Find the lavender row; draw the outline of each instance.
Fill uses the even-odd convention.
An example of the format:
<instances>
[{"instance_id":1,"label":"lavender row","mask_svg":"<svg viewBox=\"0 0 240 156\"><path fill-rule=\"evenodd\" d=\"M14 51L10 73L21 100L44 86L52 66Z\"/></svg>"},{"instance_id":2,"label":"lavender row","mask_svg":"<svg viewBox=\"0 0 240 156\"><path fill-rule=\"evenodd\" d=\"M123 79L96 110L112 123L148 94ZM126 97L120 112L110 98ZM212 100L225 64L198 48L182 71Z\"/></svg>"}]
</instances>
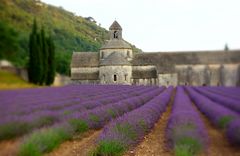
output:
<instances>
[{"instance_id":1,"label":"lavender row","mask_svg":"<svg viewBox=\"0 0 240 156\"><path fill-rule=\"evenodd\" d=\"M0 99L5 103L9 102L12 103L13 103L19 100L23 100L27 98L28 99L32 97L33 98L32 100L36 99L38 102L38 98L43 98L41 97L51 95L52 98L58 98L65 93L71 92L84 94L84 92L88 94L86 95L90 95L95 92L100 92L98 91L104 87L98 86L94 87L94 89L93 89L89 86L84 86L80 85L78 86L69 86L53 88L48 87L42 88L26 89L22 89L7 91L0 91ZM8 98L2 99L2 97L11 97L13 98ZM108 89L113 90L108 87L105 88ZM51 99L45 99L48 101ZM90 92L85 92L88 91Z\"/></svg>"},{"instance_id":2,"label":"lavender row","mask_svg":"<svg viewBox=\"0 0 240 156\"><path fill-rule=\"evenodd\" d=\"M141 94L141 95L129 98L115 103L101 106L91 110L83 112L77 112L68 117L70 119L76 120L84 122L88 125L89 128L93 129L97 129L101 128L109 121L114 118L118 117L143 105L150 100L161 93L164 89L164 87L160 87L160 88Z\"/></svg>"},{"instance_id":3,"label":"lavender row","mask_svg":"<svg viewBox=\"0 0 240 156\"><path fill-rule=\"evenodd\" d=\"M132 89L128 91L121 92L120 91L118 95L114 97L104 98L96 100L91 100L81 101L73 99L68 101L68 103L65 102L67 101L59 102L61 104L51 105L47 107L43 103L43 108L36 111L32 108L34 108L34 105L25 108L24 112L19 110L17 110L18 114L11 112L12 111L5 112L9 114L10 115L6 115L0 119L1 122L7 119L9 120L13 120L15 118L19 118L18 113L19 114L24 118L26 118L28 116L34 116L31 114L36 114L36 116L41 116L41 114L48 114L48 112L55 112L56 116L57 114L62 115L62 113L70 114L70 111L79 111L80 108L82 108L82 112L84 110L86 110L87 108L84 109L83 105L84 106L89 108L88 109L92 108L96 107L96 106L100 105L101 102L107 104L111 102L115 101L115 102L121 99L131 97L132 94L140 94L155 88L149 88L145 87L145 88L139 91L135 89L137 91L132 91ZM45 108L46 110L42 109ZM120 94L123 93L125 94ZM60 105L63 104L65 105Z\"/></svg>"},{"instance_id":4,"label":"lavender row","mask_svg":"<svg viewBox=\"0 0 240 156\"><path fill-rule=\"evenodd\" d=\"M236 88L230 87L206 87L205 89L214 93L219 94L223 96L228 96L226 97L232 98L236 100L240 100L240 89L235 87Z\"/></svg>"},{"instance_id":5,"label":"lavender row","mask_svg":"<svg viewBox=\"0 0 240 156\"><path fill-rule=\"evenodd\" d=\"M90 129L98 129L104 126L107 122L128 112L141 106L150 100L154 97L160 94L164 90L163 86L162 88L157 89L136 97L134 97L118 103L105 106L83 113L77 114L71 118L65 119L67 120L63 122L48 128L45 128L41 130L37 130L27 137L25 138L24 142L20 146L20 150L18 154L20 156L30 156L36 153L40 155L51 150L56 147L62 142L72 137L74 133L81 133L86 131ZM54 141L54 145L52 144L49 145L49 142L51 142ZM32 148L29 151L29 145Z\"/></svg>"},{"instance_id":6,"label":"lavender row","mask_svg":"<svg viewBox=\"0 0 240 156\"><path fill-rule=\"evenodd\" d=\"M19 114L27 114L31 112L39 111L43 110L57 110L66 109L66 107L72 106L74 105L80 108L87 107L88 104L90 109L91 108L90 103L93 103L94 106L91 107L97 106L97 103L95 99L98 99L99 102L105 103L114 102L119 100L123 98L128 98L124 95L130 94L130 96L132 92L134 93L136 89L134 88L129 88L127 89L121 90L116 93L115 92L107 95L105 95L94 97L94 100L91 99L93 98L83 98L85 99L76 98L68 99L64 101L54 101L46 103L42 103L41 105L30 105L26 108L20 111L21 110L18 110ZM74 110L74 107L73 108Z\"/></svg>"},{"instance_id":7,"label":"lavender row","mask_svg":"<svg viewBox=\"0 0 240 156\"><path fill-rule=\"evenodd\" d=\"M28 114L23 114L20 116L12 114L4 117L0 120L1 125L15 122L19 122L23 121L29 123L35 123L35 127L40 127L45 125L49 125L59 121L63 118L68 115L70 115L74 112L78 112L77 113L92 109L99 106L104 105L110 104L118 101L120 102L121 100L130 98L134 95L140 95L146 92L156 89L156 87L146 87L143 89L124 93L114 97L104 98L96 100L90 100L84 101L81 103L76 104L63 107L63 109L57 110L51 110L51 109L39 111L36 112L30 109Z\"/></svg>"},{"instance_id":8,"label":"lavender row","mask_svg":"<svg viewBox=\"0 0 240 156\"><path fill-rule=\"evenodd\" d=\"M178 155L181 153L184 153L188 155L195 155L207 147L206 145L208 141L208 138L204 124L195 108L193 106L191 101L187 95L185 93L183 88L181 87L177 87L177 91L175 97L171 115L167 125L166 132L166 136L168 144L168 147L174 149L175 154Z\"/></svg>"},{"instance_id":9,"label":"lavender row","mask_svg":"<svg viewBox=\"0 0 240 156\"><path fill-rule=\"evenodd\" d=\"M194 89L203 95L209 98L213 101L226 107L232 109L232 110L237 112L240 113L240 105L239 100L237 100L224 96L214 93L211 92L203 88L194 87Z\"/></svg>"},{"instance_id":10,"label":"lavender row","mask_svg":"<svg viewBox=\"0 0 240 156\"><path fill-rule=\"evenodd\" d=\"M108 97L99 99L96 102L95 98L94 100L85 101L81 103L78 105L74 105L73 107L69 108L65 108L65 110L73 112L74 111L82 112L87 110L95 108L99 106L105 105L117 102L121 102L119 101L132 97L141 95L141 94L149 92L154 90L158 88L154 87L150 87L148 88L144 88L140 90L129 91L127 92L120 93L116 96L113 97L113 96Z\"/></svg>"},{"instance_id":11,"label":"lavender row","mask_svg":"<svg viewBox=\"0 0 240 156\"><path fill-rule=\"evenodd\" d=\"M231 144L236 145L240 147L240 120L239 118L234 120L233 120L229 123L226 131L225 132L227 137Z\"/></svg>"},{"instance_id":12,"label":"lavender row","mask_svg":"<svg viewBox=\"0 0 240 156\"><path fill-rule=\"evenodd\" d=\"M100 135L98 141L98 146L96 150L96 154L101 155L117 155L123 152L129 148L137 144L141 140L143 139L144 135L148 133L153 127L160 117L162 113L166 110L167 104L169 103L173 88L169 87L165 91L148 102L144 105L114 120L110 123L104 127L103 131ZM110 151L105 151L109 147ZM119 148L121 150L115 150Z\"/></svg>"},{"instance_id":13,"label":"lavender row","mask_svg":"<svg viewBox=\"0 0 240 156\"><path fill-rule=\"evenodd\" d=\"M218 87L210 87L216 89L217 90L226 92L230 94L233 94L239 97L240 95L240 88L238 87L225 87L222 86Z\"/></svg>"},{"instance_id":14,"label":"lavender row","mask_svg":"<svg viewBox=\"0 0 240 156\"><path fill-rule=\"evenodd\" d=\"M6 105L2 104L4 108L4 110L1 114L2 116L6 116L8 114L26 114L31 112L38 111L44 109L59 109L64 107L70 105L78 104L83 101L88 99L90 98L85 99L77 97L73 98L74 97L67 98L66 100L62 100L64 99L63 97L59 97L61 101L57 100L54 101L50 96L48 99L53 101L48 102L44 102L42 101L46 98L44 97L43 96L41 101L39 98L39 104L34 104L30 103L26 104L28 100L22 100L24 101L19 100L17 105ZM118 92L114 93L116 95L114 96L118 96L121 93L127 92L128 93L133 90L134 90L138 89L134 87L128 87L128 89L123 88L120 93L119 89ZM69 96L68 95L72 93L72 90L67 90L65 91L69 91L63 95L65 98ZM106 98L106 95L102 95L102 98ZM84 92L80 90L82 89L80 88L79 88L79 92ZM114 94L109 94L111 95L107 95L107 96L111 96ZM95 98L100 98L100 96L98 96ZM51 93L48 94L52 95ZM94 86L93 88L95 88Z\"/></svg>"},{"instance_id":15,"label":"lavender row","mask_svg":"<svg viewBox=\"0 0 240 156\"><path fill-rule=\"evenodd\" d=\"M9 107L16 107L16 109L20 108L18 109L25 108L23 107L30 104L35 105L49 102L58 101L62 101L67 98L69 98L73 99L72 94L80 93L75 96L79 99L83 93L89 90L84 87L79 86L73 87L68 86L70 87L68 87L62 87L50 89L50 88L39 88L34 90L32 89L26 91L26 90L7 91L7 92L4 91L0 92L0 98L1 100L0 107L5 109L5 110ZM16 95L15 96L11 94L12 92L15 94L19 94L24 96L24 98L22 98ZM91 93L98 89L98 87L93 87L97 89L91 89L93 90L89 91ZM42 95L38 92L44 92L46 94ZM37 91L39 94L36 94L36 90ZM40 94L41 96L37 96Z\"/></svg>"},{"instance_id":16,"label":"lavender row","mask_svg":"<svg viewBox=\"0 0 240 156\"><path fill-rule=\"evenodd\" d=\"M149 92L145 93L142 94L136 97L132 97L121 101L117 103L113 103L105 106L101 106L96 108L92 110L87 111L83 113L76 112L76 113L68 115L69 116L60 116L60 114L55 112L50 111L46 111L41 114L34 114L26 116L22 118L12 117L5 121L0 126L0 139L6 139L10 138L27 133L33 130L34 129L39 128L43 126L51 125L57 122L59 122L67 119L67 120L78 117L78 120L81 116L85 119L87 119L91 122L96 122L94 123L100 125L102 124L98 123L100 120L96 119L97 115L101 120L106 119L104 120L110 120L112 116L115 112L119 115L125 112L121 109L124 105L126 107L125 111L133 109L138 105L143 104L142 102L151 98L163 90L163 88L157 89L158 88L153 89L152 87L153 90ZM133 104L128 107L127 104L131 102L133 102ZM115 105L116 107L117 105L120 110L116 110ZM102 117L105 116L105 118ZM146 99L141 99L144 98ZM107 114L108 116L105 115Z\"/></svg>"},{"instance_id":17,"label":"lavender row","mask_svg":"<svg viewBox=\"0 0 240 156\"><path fill-rule=\"evenodd\" d=\"M93 88L90 89L90 85L88 88L78 85L80 86L70 86L54 88L41 88L31 89L27 90L25 89L10 91L0 91L0 98L3 103L9 104L13 104L19 101L26 100L26 99L30 101L31 102L35 102L33 101L39 102L39 98L46 102L55 100L60 99L60 101L63 97L61 96L73 96L70 94L77 94L77 96L82 95L92 96L92 93L96 93L100 94L100 91L104 92L103 87L97 86ZM43 99L42 97L52 97ZM11 98L3 98L5 97L13 97ZM106 91L109 87L106 86ZM114 90L112 89L108 90L110 91ZM31 103L34 104L36 103Z\"/></svg>"},{"instance_id":18,"label":"lavender row","mask_svg":"<svg viewBox=\"0 0 240 156\"><path fill-rule=\"evenodd\" d=\"M240 115L235 112L211 100L197 92L193 89L190 87L186 87L186 89L188 92L190 96L190 98L194 101L196 105L202 113L206 115L211 122L218 127L221 128L225 129L225 131L226 135L231 143L238 145L240 145L240 121L239 123Z\"/></svg>"},{"instance_id":19,"label":"lavender row","mask_svg":"<svg viewBox=\"0 0 240 156\"><path fill-rule=\"evenodd\" d=\"M63 100L69 98L71 99L75 97L79 99L80 98L85 98L83 97L89 98L95 96L98 98L97 96L103 95L107 95L110 93L116 93L120 90L131 88L132 87L128 87L124 86L119 89L115 86L115 90L113 86L112 85L110 90L108 85L104 88L105 87L99 86L95 86L91 88L89 84L88 88L78 85L80 86L71 86L55 88L38 88L34 90L32 89L27 92L25 91L27 90L18 90L14 91L0 92L0 96L1 102L0 107L3 106L4 108L10 105L19 105L19 102L23 101L25 102L20 105L28 105L29 103L33 105L38 105L44 103L56 101L58 102ZM24 98L18 97L20 96L14 96L10 94L14 92L21 95L23 94ZM36 94L36 91L38 91L38 94ZM45 94L40 94L43 93Z\"/></svg>"}]
</instances>

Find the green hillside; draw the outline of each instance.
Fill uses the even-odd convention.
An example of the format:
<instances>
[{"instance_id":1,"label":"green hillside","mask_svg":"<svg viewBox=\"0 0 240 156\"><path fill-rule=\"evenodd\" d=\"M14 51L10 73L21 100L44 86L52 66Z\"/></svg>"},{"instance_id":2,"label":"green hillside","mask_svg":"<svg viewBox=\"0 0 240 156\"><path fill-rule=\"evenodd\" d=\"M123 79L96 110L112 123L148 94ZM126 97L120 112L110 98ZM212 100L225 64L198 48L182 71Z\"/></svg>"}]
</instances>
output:
<instances>
[{"instance_id":1,"label":"green hillside","mask_svg":"<svg viewBox=\"0 0 240 156\"><path fill-rule=\"evenodd\" d=\"M36 87L38 86L28 83L16 75L8 72L6 71L4 71L0 70L0 90L4 89L8 89L25 88L29 88Z\"/></svg>"},{"instance_id":2,"label":"green hillside","mask_svg":"<svg viewBox=\"0 0 240 156\"><path fill-rule=\"evenodd\" d=\"M39 26L44 26L47 31L52 34L56 48L57 72L64 74L68 74L72 51L98 51L101 46L108 37L108 31L105 29L97 25L96 23L89 21L82 17L74 15L74 14L59 7L48 5L37 0L1 0L0 7L0 59L7 59L13 62L17 66L21 66L26 67L28 60L28 40L30 32L32 27L33 19L36 18ZM136 52L137 50L135 47L134 49Z\"/></svg>"}]
</instances>

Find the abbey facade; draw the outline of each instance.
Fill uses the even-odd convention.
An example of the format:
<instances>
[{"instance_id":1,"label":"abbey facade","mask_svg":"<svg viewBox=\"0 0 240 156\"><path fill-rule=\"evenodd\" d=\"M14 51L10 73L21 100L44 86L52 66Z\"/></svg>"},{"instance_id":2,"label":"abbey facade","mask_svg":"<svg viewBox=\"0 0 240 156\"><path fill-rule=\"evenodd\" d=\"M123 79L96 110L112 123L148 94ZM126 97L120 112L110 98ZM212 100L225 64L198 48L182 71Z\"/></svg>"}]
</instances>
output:
<instances>
[{"instance_id":1,"label":"abbey facade","mask_svg":"<svg viewBox=\"0 0 240 156\"><path fill-rule=\"evenodd\" d=\"M181 52L152 52L133 53L131 46L122 38L122 28L115 20L109 29L110 39L106 44L101 47L100 52L74 52L72 56L71 67L71 78L74 83L87 84L111 84L158 85L194 85L198 86L202 85L223 86L240 86L240 50L216 51L203 51Z\"/></svg>"}]
</instances>

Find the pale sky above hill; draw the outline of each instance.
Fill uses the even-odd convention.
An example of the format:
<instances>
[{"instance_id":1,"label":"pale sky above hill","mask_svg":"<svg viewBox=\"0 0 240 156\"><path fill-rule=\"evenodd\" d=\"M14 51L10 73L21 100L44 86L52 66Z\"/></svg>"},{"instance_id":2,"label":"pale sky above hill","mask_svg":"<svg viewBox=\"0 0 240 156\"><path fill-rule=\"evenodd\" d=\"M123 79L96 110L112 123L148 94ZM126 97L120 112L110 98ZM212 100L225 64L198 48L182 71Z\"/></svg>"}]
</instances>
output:
<instances>
[{"instance_id":1,"label":"pale sky above hill","mask_svg":"<svg viewBox=\"0 0 240 156\"><path fill-rule=\"evenodd\" d=\"M123 38L133 44L145 51L173 51L196 50L210 50L223 49L226 42L230 49L240 49L240 0L41 0L44 2L57 6L61 6L66 10L70 11L78 15L85 17L91 16L107 30L115 19L119 22L123 29Z\"/></svg>"}]
</instances>

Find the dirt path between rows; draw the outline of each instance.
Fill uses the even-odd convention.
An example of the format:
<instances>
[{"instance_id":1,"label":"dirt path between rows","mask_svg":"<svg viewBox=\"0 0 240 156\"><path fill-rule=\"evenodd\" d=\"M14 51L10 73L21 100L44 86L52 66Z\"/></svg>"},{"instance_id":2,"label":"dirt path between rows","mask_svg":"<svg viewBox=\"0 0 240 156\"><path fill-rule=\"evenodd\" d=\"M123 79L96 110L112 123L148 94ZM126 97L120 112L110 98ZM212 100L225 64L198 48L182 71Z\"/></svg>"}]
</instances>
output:
<instances>
[{"instance_id":1,"label":"dirt path between rows","mask_svg":"<svg viewBox=\"0 0 240 156\"><path fill-rule=\"evenodd\" d=\"M197 107L193 101L192 100L192 104L196 110L199 114L201 118L204 123L207 133L207 134L209 138L209 142L207 146L208 148L207 150L202 152L199 156L240 156L240 148L233 147L228 141L223 131L223 130L220 129L214 126L210 121ZM188 96L190 95L186 92L186 93Z\"/></svg>"},{"instance_id":2,"label":"dirt path between rows","mask_svg":"<svg viewBox=\"0 0 240 156\"><path fill-rule=\"evenodd\" d=\"M87 156L92 149L94 148L95 144L95 142L101 132L101 130L97 131L91 131L78 136L73 139L74 140L67 141L62 144L56 149L50 153L43 155L46 156Z\"/></svg>"},{"instance_id":3,"label":"dirt path between rows","mask_svg":"<svg viewBox=\"0 0 240 156\"><path fill-rule=\"evenodd\" d=\"M14 140L1 141L0 144L0 156L13 156L17 155L19 144L20 146L20 139L12 139Z\"/></svg>"},{"instance_id":4,"label":"dirt path between rows","mask_svg":"<svg viewBox=\"0 0 240 156\"><path fill-rule=\"evenodd\" d=\"M166 148L165 131L168 121L170 116L175 93L174 94L171 98L171 100L167 108L166 112L164 112L159 120L155 125L153 129L149 134L145 136L143 141L134 149L127 152L124 156L173 156L173 153Z\"/></svg>"},{"instance_id":5,"label":"dirt path between rows","mask_svg":"<svg viewBox=\"0 0 240 156\"><path fill-rule=\"evenodd\" d=\"M200 155L203 156L240 156L240 148L234 147L229 143L223 131L224 130L218 129L212 124L210 122L207 118L208 117L204 116L200 111L199 113L201 117L204 122L205 126L206 127L209 138L208 151Z\"/></svg>"}]
</instances>

